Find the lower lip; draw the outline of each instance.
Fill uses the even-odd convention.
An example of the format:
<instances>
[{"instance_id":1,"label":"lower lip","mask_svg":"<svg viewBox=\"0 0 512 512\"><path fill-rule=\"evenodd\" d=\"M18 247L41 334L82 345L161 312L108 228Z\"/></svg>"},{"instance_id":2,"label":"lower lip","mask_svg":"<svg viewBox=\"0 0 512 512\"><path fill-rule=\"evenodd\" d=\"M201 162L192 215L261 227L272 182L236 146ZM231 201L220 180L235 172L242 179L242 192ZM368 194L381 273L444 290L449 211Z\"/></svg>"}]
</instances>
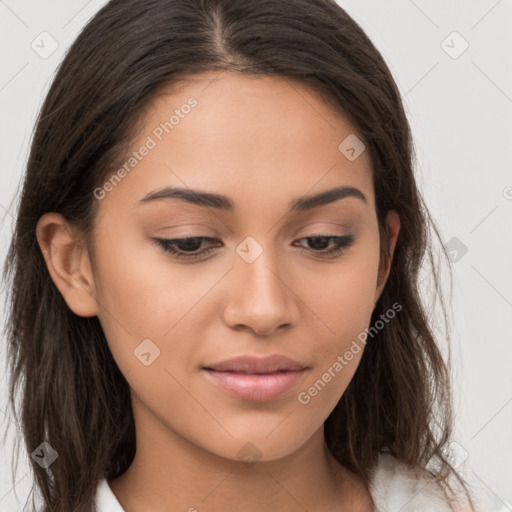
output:
<instances>
[{"instance_id":1,"label":"lower lip","mask_svg":"<svg viewBox=\"0 0 512 512\"><path fill-rule=\"evenodd\" d=\"M223 389L233 396L246 400L255 401L269 401L278 398L294 387L304 374L307 369L265 374L248 374L202 369L209 380Z\"/></svg>"}]
</instances>

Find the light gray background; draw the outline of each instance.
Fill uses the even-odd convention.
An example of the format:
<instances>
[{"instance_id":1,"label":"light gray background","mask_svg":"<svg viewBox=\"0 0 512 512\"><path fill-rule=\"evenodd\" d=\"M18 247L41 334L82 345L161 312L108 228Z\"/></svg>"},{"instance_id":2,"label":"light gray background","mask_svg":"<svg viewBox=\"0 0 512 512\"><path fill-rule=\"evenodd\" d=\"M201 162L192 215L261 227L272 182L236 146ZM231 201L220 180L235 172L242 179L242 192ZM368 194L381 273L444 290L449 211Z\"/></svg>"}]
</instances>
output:
<instances>
[{"instance_id":1,"label":"light gray background","mask_svg":"<svg viewBox=\"0 0 512 512\"><path fill-rule=\"evenodd\" d=\"M457 416L457 441L479 482L492 494L500 511L512 510L512 243L512 0L455 1L360 0L339 2L362 26L386 59L401 91L412 128L419 162L418 181L430 208L441 229L444 244L463 243L468 252L454 262L453 331L453 383ZM0 0L1 57L0 100L2 115L0 138L2 164L0 168L0 256L3 262L11 232L17 197L36 115L57 65L83 25L104 4L104 0L76 1ZM13 425L6 446L0 446L0 511L22 510L13 491L13 480L16 484L16 493L23 503L32 482L22 455L18 475L11 475ZM31 47L31 42L46 30L58 43L58 49L44 60ZM10 421L6 414L6 378L3 374L5 338L2 334L0 412L1 433ZM461 37L470 45L459 55L464 43Z\"/></svg>"}]
</instances>

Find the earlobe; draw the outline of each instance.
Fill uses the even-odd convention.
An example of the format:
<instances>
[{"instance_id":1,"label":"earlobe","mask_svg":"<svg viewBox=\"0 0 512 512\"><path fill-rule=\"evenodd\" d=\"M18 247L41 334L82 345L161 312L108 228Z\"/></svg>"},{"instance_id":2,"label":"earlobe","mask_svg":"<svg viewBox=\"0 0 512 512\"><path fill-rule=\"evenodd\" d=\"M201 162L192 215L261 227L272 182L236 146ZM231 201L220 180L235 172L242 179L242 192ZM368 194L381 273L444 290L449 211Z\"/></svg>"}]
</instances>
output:
<instances>
[{"instance_id":1,"label":"earlobe","mask_svg":"<svg viewBox=\"0 0 512 512\"><path fill-rule=\"evenodd\" d=\"M94 282L87 248L79 242L74 229L62 215L54 212L43 214L37 223L36 234L48 271L53 281L71 310L79 316L88 317L97 315L98 309L95 294Z\"/></svg>"}]
</instances>

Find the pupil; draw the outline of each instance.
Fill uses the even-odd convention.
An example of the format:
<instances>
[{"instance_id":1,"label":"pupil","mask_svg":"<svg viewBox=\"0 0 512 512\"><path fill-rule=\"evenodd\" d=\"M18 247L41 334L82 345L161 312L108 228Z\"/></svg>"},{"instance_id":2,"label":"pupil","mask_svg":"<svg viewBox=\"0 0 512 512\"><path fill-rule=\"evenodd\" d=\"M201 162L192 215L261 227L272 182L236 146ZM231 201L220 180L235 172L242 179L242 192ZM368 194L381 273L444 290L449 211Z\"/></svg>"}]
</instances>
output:
<instances>
[{"instance_id":1,"label":"pupil","mask_svg":"<svg viewBox=\"0 0 512 512\"><path fill-rule=\"evenodd\" d=\"M319 249L323 248L318 246L318 241L320 245L320 246L324 245L327 239L327 237L312 237L310 245L315 249Z\"/></svg>"},{"instance_id":2,"label":"pupil","mask_svg":"<svg viewBox=\"0 0 512 512\"><path fill-rule=\"evenodd\" d=\"M200 241L192 239L186 239L180 243L182 244L184 250L193 250L198 249L198 244L200 244Z\"/></svg>"}]
</instances>

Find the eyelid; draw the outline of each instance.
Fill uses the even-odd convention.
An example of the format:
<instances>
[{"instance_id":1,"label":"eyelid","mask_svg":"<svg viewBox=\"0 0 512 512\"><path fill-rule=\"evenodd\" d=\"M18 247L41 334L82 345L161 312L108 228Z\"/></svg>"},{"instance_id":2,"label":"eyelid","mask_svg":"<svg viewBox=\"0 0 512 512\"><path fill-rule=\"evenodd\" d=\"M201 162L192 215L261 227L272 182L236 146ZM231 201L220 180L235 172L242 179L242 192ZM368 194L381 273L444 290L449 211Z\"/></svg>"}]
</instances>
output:
<instances>
[{"instance_id":1,"label":"eyelid","mask_svg":"<svg viewBox=\"0 0 512 512\"><path fill-rule=\"evenodd\" d=\"M317 221L315 222L310 222L306 224L301 224L301 227L295 230L291 234L291 238L317 236L326 236L326 234L332 236L343 236L343 232L353 232L356 227L354 223L346 222L329 222L325 221L321 222ZM319 233L319 235L315 235L315 233ZM282 234L284 238L286 235Z\"/></svg>"}]
</instances>

